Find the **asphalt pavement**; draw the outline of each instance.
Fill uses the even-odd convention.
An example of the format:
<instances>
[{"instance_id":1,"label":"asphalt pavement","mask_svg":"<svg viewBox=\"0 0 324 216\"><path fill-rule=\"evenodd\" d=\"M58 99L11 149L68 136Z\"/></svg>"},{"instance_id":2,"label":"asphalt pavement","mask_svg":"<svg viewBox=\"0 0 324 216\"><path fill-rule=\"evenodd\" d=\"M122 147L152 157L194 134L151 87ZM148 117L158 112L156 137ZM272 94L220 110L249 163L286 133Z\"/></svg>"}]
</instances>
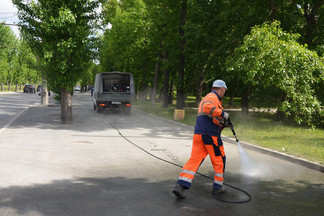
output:
<instances>
[{"instance_id":1,"label":"asphalt pavement","mask_svg":"<svg viewBox=\"0 0 324 216\"><path fill-rule=\"evenodd\" d=\"M239 189L228 187L228 193L219 199L226 201L237 202L248 200L250 198L240 190L248 192L252 198L248 203L234 204L221 202L211 195L212 181L204 176L196 175L191 188L187 193L187 198L183 200L177 199L171 192L181 169L177 165L183 165L190 156L193 128L134 110L128 115L115 111L98 114L93 109L90 95L77 93L72 97L73 109L73 124L63 126L60 122L60 107L54 104L51 97L50 106L40 106L35 95L25 95L32 100L19 101L24 108L11 114L0 116L0 150L0 215L16 216L25 215L42 216L57 215L61 216L72 215L210 215L324 215L324 173L297 163L275 156L273 152L257 151L243 144L243 149L238 148L238 144L225 137L224 142L227 159L225 178L226 183ZM213 177L212 165L207 157L198 171L208 177ZM2 102L4 97L0 94L0 113L6 113L5 106ZM19 99L22 94L12 94L11 97ZM8 106L11 101L5 100Z\"/></svg>"}]
</instances>

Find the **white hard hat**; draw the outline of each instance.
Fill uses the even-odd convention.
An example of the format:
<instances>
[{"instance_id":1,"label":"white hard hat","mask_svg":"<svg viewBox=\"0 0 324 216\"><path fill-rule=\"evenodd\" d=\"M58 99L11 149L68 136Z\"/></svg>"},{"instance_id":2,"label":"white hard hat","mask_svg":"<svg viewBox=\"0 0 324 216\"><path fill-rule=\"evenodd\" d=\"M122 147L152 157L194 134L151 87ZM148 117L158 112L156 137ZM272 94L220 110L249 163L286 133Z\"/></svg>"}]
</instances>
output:
<instances>
[{"instance_id":1,"label":"white hard hat","mask_svg":"<svg viewBox=\"0 0 324 216\"><path fill-rule=\"evenodd\" d=\"M218 80L220 79L216 80L213 82L213 83L212 87L225 87L223 88L227 89L226 83L222 80Z\"/></svg>"}]
</instances>

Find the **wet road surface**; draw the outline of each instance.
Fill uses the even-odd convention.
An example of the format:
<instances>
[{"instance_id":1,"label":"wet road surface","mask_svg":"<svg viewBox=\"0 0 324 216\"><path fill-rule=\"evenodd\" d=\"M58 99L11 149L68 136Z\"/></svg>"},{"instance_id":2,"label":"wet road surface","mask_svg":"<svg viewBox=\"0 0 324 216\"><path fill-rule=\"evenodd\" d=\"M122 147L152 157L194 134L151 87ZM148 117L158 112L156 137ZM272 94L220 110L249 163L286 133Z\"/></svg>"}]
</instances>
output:
<instances>
[{"instance_id":1,"label":"wet road surface","mask_svg":"<svg viewBox=\"0 0 324 216\"><path fill-rule=\"evenodd\" d=\"M94 111L89 94L76 94L73 98L73 125L60 125L60 107L54 106L45 107L38 105L29 107L0 134L0 215L31 215L35 216L62 215L204 215L324 215L324 174L271 156L247 149L244 158L235 144L224 142L227 159L225 178L226 183L247 191L253 197L250 202L243 204L231 204L218 201L211 195L212 181L202 176L196 176L185 200L176 199L171 192L176 181L181 168L157 159L149 154L182 166L190 156L192 136L192 128L133 110L130 115L113 112L98 114ZM223 200L238 201L248 199L242 192L228 187L228 194L224 195ZM208 176L213 176L212 167L208 157L198 171Z\"/></svg>"}]
</instances>

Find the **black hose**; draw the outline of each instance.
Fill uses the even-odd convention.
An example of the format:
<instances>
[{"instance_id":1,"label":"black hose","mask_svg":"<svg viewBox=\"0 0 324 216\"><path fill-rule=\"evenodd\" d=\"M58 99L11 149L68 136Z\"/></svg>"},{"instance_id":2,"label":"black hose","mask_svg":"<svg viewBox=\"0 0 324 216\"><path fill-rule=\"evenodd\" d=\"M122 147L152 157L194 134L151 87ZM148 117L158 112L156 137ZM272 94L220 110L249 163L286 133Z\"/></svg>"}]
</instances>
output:
<instances>
[{"instance_id":1,"label":"black hose","mask_svg":"<svg viewBox=\"0 0 324 216\"><path fill-rule=\"evenodd\" d=\"M119 135L131 144L149 155L157 159L175 166L182 168L180 165L164 159L157 156L153 154L141 147L136 144L123 135L117 127L115 127L107 118L107 122L119 133ZM220 199L220 197L216 196L215 196L218 201L226 203L234 203L238 204L239 203L245 203L251 201L252 197L249 193L237 187L224 183L223 184L225 185L232 188L242 192L247 195L248 199L239 201L233 201ZM213 180L213 178L211 177L198 172L196 173L200 175L200 176ZM235 136L236 138L236 135Z\"/></svg>"}]
</instances>

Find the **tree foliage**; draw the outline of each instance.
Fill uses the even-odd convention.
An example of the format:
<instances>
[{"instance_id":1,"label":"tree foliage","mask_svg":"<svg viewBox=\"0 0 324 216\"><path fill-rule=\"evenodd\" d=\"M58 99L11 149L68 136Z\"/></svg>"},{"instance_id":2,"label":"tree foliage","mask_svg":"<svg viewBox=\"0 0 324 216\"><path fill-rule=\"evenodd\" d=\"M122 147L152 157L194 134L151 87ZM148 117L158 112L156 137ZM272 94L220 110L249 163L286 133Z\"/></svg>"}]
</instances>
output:
<instances>
[{"instance_id":1,"label":"tree foliage","mask_svg":"<svg viewBox=\"0 0 324 216\"><path fill-rule=\"evenodd\" d=\"M240 82L247 86L252 90L251 95L258 106L266 105L271 107L278 106L278 114L282 114L286 117L294 119L299 124L314 124L320 121L321 115L323 118L323 104L320 103L319 96L324 92L324 88L315 91L316 86L323 86L324 76L324 69L323 58L318 57L317 53L307 49L307 46L303 46L296 42L300 36L294 34L290 34L281 30L279 22L274 22L270 24L266 23L261 26L254 27L249 35L245 36L242 45L235 50L233 58L228 62L229 70L234 77L238 78Z\"/></svg>"},{"instance_id":2,"label":"tree foliage","mask_svg":"<svg viewBox=\"0 0 324 216\"><path fill-rule=\"evenodd\" d=\"M175 91L181 86L178 82L182 82L178 75L183 72L179 64L182 55L184 56L183 79L183 88L186 95L195 95L198 103L201 97L209 91L212 82L218 78L223 79L227 82L229 89L227 96L241 96L242 106L248 107L250 101L254 104L279 107L279 113L292 116L299 122L312 122L316 115L313 111L319 107L319 101L324 101L320 93L323 89L319 67L321 60L323 44L323 0L305 1L278 1L258 0L254 1L240 0L230 1L220 0L171 1L135 0L127 1L107 0L105 4L104 22L112 24L112 29L107 29L103 38L103 45L100 52L100 62L105 70L120 70L134 73L137 84L137 89L140 93L142 88L152 88L152 101L154 105L155 97L162 98L163 106L167 106ZM275 44L279 43L281 47L275 52L268 47L269 51L267 58L285 59L284 66L288 78L293 73L299 87L294 86L295 90L287 87L262 89L260 84L253 84L253 91L249 89L250 84L241 79L242 75L232 70L227 70L228 66L226 62L237 65L241 63L233 61L238 57L233 57L234 50L241 46L246 35L250 34L251 30L254 26L260 26L264 23L270 23L279 19L286 39L281 36L272 41L276 37L272 36L268 40ZM296 95L285 95L281 98L271 97L275 92L280 95L290 92L296 92L305 87L305 95L314 95L314 98L303 97L309 106L314 106L311 110L296 108L297 104L293 101ZM310 64L306 64L304 60L294 63L293 56L308 56ZM258 77L267 84L272 82L273 76L263 71L266 75ZM181 21L182 9L186 2L186 16L185 22ZM279 67L282 61L273 61L270 68ZM183 35L179 34L181 23L186 23L183 27ZM302 75L296 72L298 67L307 74ZM246 50L246 55L253 54L254 50ZM291 101L284 104L283 100L289 97ZM313 117L306 121L306 116L311 113ZM280 81L281 84L291 82L290 78L285 81ZM282 74L278 68L274 73ZM176 97L181 97L181 90ZM304 54L298 54L302 49ZM270 97L261 97L261 95L266 95ZM244 65L247 69L250 65ZM286 79L285 75L280 78ZM178 104L182 100L177 100Z\"/></svg>"},{"instance_id":3,"label":"tree foliage","mask_svg":"<svg viewBox=\"0 0 324 216\"><path fill-rule=\"evenodd\" d=\"M72 106L70 92L72 88L79 80L86 64L91 60L91 37L92 31L96 14L95 10L98 2L89 0L68 0L64 1L56 0L49 1L45 0L32 1L16 0L12 0L18 9L18 13L20 21L22 36L40 59L44 62L45 67L43 72L49 86L53 91L61 94L61 117L62 123L68 123L72 121Z\"/></svg>"},{"instance_id":4,"label":"tree foliage","mask_svg":"<svg viewBox=\"0 0 324 216\"><path fill-rule=\"evenodd\" d=\"M13 71L12 65L14 64L14 59L17 48L17 40L14 34L8 26L5 26L1 24L0 27L0 72L1 70L0 77L0 81L1 83L6 82L11 83L13 74L12 75Z\"/></svg>"},{"instance_id":5,"label":"tree foliage","mask_svg":"<svg viewBox=\"0 0 324 216\"><path fill-rule=\"evenodd\" d=\"M34 84L38 82L40 78L38 71L36 67L36 57L32 53L30 49L23 40L19 40L14 34L10 27L1 24L0 27L0 84L8 83L10 87L12 83L16 85L16 91L18 91L18 85L26 84L27 83Z\"/></svg>"}]
</instances>

